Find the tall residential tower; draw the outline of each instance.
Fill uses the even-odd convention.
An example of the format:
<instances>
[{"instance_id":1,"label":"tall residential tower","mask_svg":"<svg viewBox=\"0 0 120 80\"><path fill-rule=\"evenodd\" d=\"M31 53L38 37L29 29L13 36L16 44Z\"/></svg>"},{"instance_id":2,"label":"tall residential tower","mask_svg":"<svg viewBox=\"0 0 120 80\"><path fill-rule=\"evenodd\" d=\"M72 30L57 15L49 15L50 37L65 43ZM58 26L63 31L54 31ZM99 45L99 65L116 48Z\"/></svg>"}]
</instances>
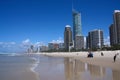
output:
<instances>
[{"instance_id":1,"label":"tall residential tower","mask_svg":"<svg viewBox=\"0 0 120 80\"><path fill-rule=\"evenodd\" d=\"M81 21L81 14L73 9L72 11L73 15L73 36L74 44L74 48L77 50L84 48L84 36L82 36L82 32Z\"/></svg>"},{"instance_id":2,"label":"tall residential tower","mask_svg":"<svg viewBox=\"0 0 120 80\"><path fill-rule=\"evenodd\" d=\"M113 26L112 24L109 28L110 36L110 42L111 46L115 44L120 44L120 10L115 10L114 13L113 17L114 19Z\"/></svg>"},{"instance_id":3,"label":"tall residential tower","mask_svg":"<svg viewBox=\"0 0 120 80\"><path fill-rule=\"evenodd\" d=\"M68 25L66 25L64 33L64 45L66 50L69 51L69 48L72 44L72 34L71 27Z\"/></svg>"},{"instance_id":4,"label":"tall residential tower","mask_svg":"<svg viewBox=\"0 0 120 80\"><path fill-rule=\"evenodd\" d=\"M103 35L103 31L101 30L93 30L92 32L91 30L88 34L87 41L87 48L89 49L102 48L102 47L104 44Z\"/></svg>"}]
</instances>

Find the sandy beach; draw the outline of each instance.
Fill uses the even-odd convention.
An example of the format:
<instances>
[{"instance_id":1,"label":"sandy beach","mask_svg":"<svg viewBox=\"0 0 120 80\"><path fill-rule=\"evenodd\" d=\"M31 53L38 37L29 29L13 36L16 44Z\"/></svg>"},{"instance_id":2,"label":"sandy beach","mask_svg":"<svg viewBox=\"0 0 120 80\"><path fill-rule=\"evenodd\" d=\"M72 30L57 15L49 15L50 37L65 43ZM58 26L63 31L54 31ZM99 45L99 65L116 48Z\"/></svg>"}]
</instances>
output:
<instances>
[{"instance_id":1,"label":"sandy beach","mask_svg":"<svg viewBox=\"0 0 120 80\"><path fill-rule=\"evenodd\" d=\"M92 52L94 57L92 58L87 58L88 52L61 52L47 53L39 53L46 56L59 57L69 57L77 59L85 63L86 63L99 66L107 68L105 67L110 68L112 68L114 70L119 70L120 72L120 50L116 50L118 51L100 51ZM119 53L119 55L117 57L115 63L113 59L113 58L115 54L116 54ZM104 56L101 56L101 52L103 52Z\"/></svg>"},{"instance_id":2,"label":"sandy beach","mask_svg":"<svg viewBox=\"0 0 120 80\"><path fill-rule=\"evenodd\" d=\"M101 56L101 52L93 52L94 57L92 58L87 58L87 56L88 52L74 52L64 53L66 52L46 53L28 54L9 56L11 55L1 55L0 58L0 79L3 80L120 80L120 68L119 70L120 64L120 58L118 54L116 61L117 62L113 62L113 57L116 52L110 52L106 51L108 52L103 52L105 56Z\"/></svg>"}]
</instances>

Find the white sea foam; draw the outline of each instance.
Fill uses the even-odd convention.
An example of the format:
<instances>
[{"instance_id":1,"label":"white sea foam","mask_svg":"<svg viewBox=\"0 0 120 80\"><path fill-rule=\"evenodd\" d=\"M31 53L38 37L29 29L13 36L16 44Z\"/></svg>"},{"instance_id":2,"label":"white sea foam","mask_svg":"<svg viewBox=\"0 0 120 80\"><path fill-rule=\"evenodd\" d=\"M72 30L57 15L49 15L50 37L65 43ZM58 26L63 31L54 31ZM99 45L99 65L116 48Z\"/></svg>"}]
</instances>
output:
<instances>
[{"instance_id":1,"label":"white sea foam","mask_svg":"<svg viewBox=\"0 0 120 80\"><path fill-rule=\"evenodd\" d=\"M31 71L36 72L35 70L39 63L39 57L38 59L34 57L31 58L36 61L35 62L32 66L31 69Z\"/></svg>"},{"instance_id":2,"label":"white sea foam","mask_svg":"<svg viewBox=\"0 0 120 80\"><path fill-rule=\"evenodd\" d=\"M12 56L16 56L21 54L15 53L0 53L1 55Z\"/></svg>"},{"instance_id":3,"label":"white sea foam","mask_svg":"<svg viewBox=\"0 0 120 80\"><path fill-rule=\"evenodd\" d=\"M8 54L8 56L16 56L18 54L16 53L12 53Z\"/></svg>"}]
</instances>

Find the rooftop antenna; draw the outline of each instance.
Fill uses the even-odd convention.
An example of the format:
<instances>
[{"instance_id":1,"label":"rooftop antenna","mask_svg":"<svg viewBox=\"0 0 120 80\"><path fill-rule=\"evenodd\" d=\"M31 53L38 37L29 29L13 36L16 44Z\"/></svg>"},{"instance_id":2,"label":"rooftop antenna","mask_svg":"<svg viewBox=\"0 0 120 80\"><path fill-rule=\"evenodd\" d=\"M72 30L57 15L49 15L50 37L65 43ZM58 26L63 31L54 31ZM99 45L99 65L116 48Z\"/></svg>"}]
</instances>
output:
<instances>
[{"instance_id":1,"label":"rooftop antenna","mask_svg":"<svg viewBox=\"0 0 120 80\"><path fill-rule=\"evenodd\" d=\"M74 8L73 0L72 1L72 11L76 10Z\"/></svg>"},{"instance_id":2,"label":"rooftop antenna","mask_svg":"<svg viewBox=\"0 0 120 80\"><path fill-rule=\"evenodd\" d=\"M78 13L79 12L75 10L77 9L74 8L74 0L72 0L72 12L74 12Z\"/></svg>"}]
</instances>

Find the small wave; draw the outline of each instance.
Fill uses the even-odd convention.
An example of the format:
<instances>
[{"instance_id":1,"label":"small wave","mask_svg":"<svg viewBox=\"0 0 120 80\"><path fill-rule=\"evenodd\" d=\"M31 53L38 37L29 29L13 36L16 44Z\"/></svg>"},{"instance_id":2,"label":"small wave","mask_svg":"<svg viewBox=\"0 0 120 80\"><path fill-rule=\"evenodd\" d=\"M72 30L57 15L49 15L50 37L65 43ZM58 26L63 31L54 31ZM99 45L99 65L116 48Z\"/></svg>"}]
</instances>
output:
<instances>
[{"instance_id":1,"label":"small wave","mask_svg":"<svg viewBox=\"0 0 120 80\"><path fill-rule=\"evenodd\" d=\"M35 70L38 65L39 64L35 64L31 67L31 71L36 72Z\"/></svg>"},{"instance_id":2,"label":"small wave","mask_svg":"<svg viewBox=\"0 0 120 80\"><path fill-rule=\"evenodd\" d=\"M10 56L19 56L23 54L15 53L11 53L7 55Z\"/></svg>"},{"instance_id":3,"label":"small wave","mask_svg":"<svg viewBox=\"0 0 120 80\"><path fill-rule=\"evenodd\" d=\"M36 72L35 70L39 63L39 57L38 59L34 57L31 58L36 61L35 62L32 66L31 69L31 71Z\"/></svg>"},{"instance_id":4,"label":"small wave","mask_svg":"<svg viewBox=\"0 0 120 80\"><path fill-rule=\"evenodd\" d=\"M35 63L39 64L37 63L39 63L39 59L38 59L34 57L30 58L35 61Z\"/></svg>"},{"instance_id":5,"label":"small wave","mask_svg":"<svg viewBox=\"0 0 120 80\"><path fill-rule=\"evenodd\" d=\"M13 53L0 53L0 55L5 56L14 56L19 55L21 54Z\"/></svg>"}]
</instances>

